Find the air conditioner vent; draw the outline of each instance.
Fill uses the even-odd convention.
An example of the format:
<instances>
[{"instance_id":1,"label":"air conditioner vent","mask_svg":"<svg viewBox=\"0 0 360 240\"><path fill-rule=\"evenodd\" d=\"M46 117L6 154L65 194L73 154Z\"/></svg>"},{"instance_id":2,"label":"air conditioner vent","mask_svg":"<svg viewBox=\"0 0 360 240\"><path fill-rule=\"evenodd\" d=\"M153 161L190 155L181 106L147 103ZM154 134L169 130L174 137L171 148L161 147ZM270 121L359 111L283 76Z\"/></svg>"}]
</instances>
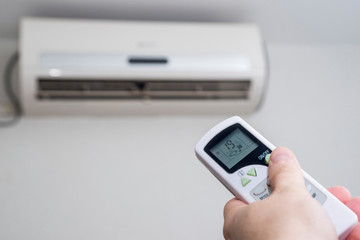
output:
<instances>
[{"instance_id":1,"label":"air conditioner vent","mask_svg":"<svg viewBox=\"0 0 360 240\"><path fill-rule=\"evenodd\" d=\"M247 99L251 81L249 80L208 80L204 81L200 80L132 80L129 79L111 80L79 79L62 79L40 78L38 81L38 98L43 100L46 99Z\"/></svg>"}]
</instances>

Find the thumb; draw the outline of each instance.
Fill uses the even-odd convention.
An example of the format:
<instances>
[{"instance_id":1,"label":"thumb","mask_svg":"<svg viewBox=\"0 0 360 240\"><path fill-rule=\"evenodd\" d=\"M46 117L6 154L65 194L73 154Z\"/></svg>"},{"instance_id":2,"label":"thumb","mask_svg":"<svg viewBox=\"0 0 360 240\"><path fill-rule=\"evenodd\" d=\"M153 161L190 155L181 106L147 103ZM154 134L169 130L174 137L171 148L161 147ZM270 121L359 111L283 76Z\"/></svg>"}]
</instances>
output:
<instances>
[{"instance_id":1,"label":"thumb","mask_svg":"<svg viewBox=\"0 0 360 240\"><path fill-rule=\"evenodd\" d=\"M305 190L305 186L303 174L298 162L294 154L288 149L284 147L277 147L271 154L269 163L268 172L270 184L274 192L278 192L294 190L303 189Z\"/></svg>"}]
</instances>

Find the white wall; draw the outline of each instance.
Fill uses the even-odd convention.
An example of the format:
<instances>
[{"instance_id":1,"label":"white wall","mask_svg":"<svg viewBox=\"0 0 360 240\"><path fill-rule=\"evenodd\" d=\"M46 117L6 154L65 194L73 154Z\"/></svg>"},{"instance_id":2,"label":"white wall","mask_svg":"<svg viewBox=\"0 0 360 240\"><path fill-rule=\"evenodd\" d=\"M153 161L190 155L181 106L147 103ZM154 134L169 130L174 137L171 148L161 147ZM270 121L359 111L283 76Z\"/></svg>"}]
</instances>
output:
<instances>
[{"instance_id":1,"label":"white wall","mask_svg":"<svg viewBox=\"0 0 360 240\"><path fill-rule=\"evenodd\" d=\"M102 18L118 19L192 21L229 21L256 22L261 26L269 43L284 44L312 44L316 43L349 44L358 44L360 40L360 34L358 30L360 2L356 0L350 0L344 1L340 0L294 1L281 0L275 1L259 0L255 1L245 0L199 0L195 1L189 0L176 1L162 0L101 0L64 0L60 1L40 0L1 0L0 5L0 37L16 39L18 19L24 16L36 16Z\"/></svg>"},{"instance_id":2,"label":"white wall","mask_svg":"<svg viewBox=\"0 0 360 240\"><path fill-rule=\"evenodd\" d=\"M227 116L202 117L163 117L43 118L24 118L17 126L0 130L1 157L0 162L0 239L199 239L222 239L222 208L231 195L196 159L193 151L194 145L206 130ZM327 187L338 184L347 186L355 195L360 195L359 176L360 163L358 155L360 111L359 79L360 47L356 46L270 46L272 75L264 104L258 112L244 117L275 144L289 146L295 151L303 168Z\"/></svg>"}]
</instances>

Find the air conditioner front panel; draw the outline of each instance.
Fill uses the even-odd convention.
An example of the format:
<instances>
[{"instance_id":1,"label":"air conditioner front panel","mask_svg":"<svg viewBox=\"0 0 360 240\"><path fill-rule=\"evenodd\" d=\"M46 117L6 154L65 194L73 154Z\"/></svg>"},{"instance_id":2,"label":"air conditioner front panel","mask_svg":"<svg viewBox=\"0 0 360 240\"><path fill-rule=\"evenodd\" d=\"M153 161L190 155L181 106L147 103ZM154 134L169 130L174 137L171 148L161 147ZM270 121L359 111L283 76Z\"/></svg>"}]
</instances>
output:
<instances>
[{"instance_id":1,"label":"air conditioner front panel","mask_svg":"<svg viewBox=\"0 0 360 240\"><path fill-rule=\"evenodd\" d=\"M25 113L30 114L186 114L226 113L235 114L251 112L259 104L264 88L266 74L263 42L258 28L251 24L225 23L179 23L157 22L104 21L38 18L26 18L21 21L20 42L21 101Z\"/></svg>"}]
</instances>

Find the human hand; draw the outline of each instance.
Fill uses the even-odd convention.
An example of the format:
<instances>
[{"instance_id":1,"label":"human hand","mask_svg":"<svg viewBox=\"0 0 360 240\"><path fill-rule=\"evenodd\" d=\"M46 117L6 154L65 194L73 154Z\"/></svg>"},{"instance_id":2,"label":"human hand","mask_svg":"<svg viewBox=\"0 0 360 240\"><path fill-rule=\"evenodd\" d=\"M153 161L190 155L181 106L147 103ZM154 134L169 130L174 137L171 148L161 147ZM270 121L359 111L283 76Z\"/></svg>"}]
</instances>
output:
<instances>
[{"instance_id":1,"label":"human hand","mask_svg":"<svg viewBox=\"0 0 360 240\"><path fill-rule=\"evenodd\" d=\"M345 188L341 186L335 186L328 189L330 193L331 193L348 207L358 216L358 219L360 219L360 197L351 198L351 193ZM348 236L345 240L360 240L360 223L358 223L358 224Z\"/></svg>"},{"instance_id":2,"label":"human hand","mask_svg":"<svg viewBox=\"0 0 360 240\"><path fill-rule=\"evenodd\" d=\"M249 205L235 199L229 201L226 205L224 211L224 237L229 240L246 239L306 239L337 239L335 229L323 207L314 199L308 193L304 184L304 180L301 169L293 153L285 147L279 147L273 151L269 164L269 178L273 191L270 197L264 200L250 204ZM333 194L354 208L360 204L359 200L351 200L350 194L344 188L336 187L330 190ZM360 239L359 225L350 235L348 239Z\"/></svg>"}]
</instances>

